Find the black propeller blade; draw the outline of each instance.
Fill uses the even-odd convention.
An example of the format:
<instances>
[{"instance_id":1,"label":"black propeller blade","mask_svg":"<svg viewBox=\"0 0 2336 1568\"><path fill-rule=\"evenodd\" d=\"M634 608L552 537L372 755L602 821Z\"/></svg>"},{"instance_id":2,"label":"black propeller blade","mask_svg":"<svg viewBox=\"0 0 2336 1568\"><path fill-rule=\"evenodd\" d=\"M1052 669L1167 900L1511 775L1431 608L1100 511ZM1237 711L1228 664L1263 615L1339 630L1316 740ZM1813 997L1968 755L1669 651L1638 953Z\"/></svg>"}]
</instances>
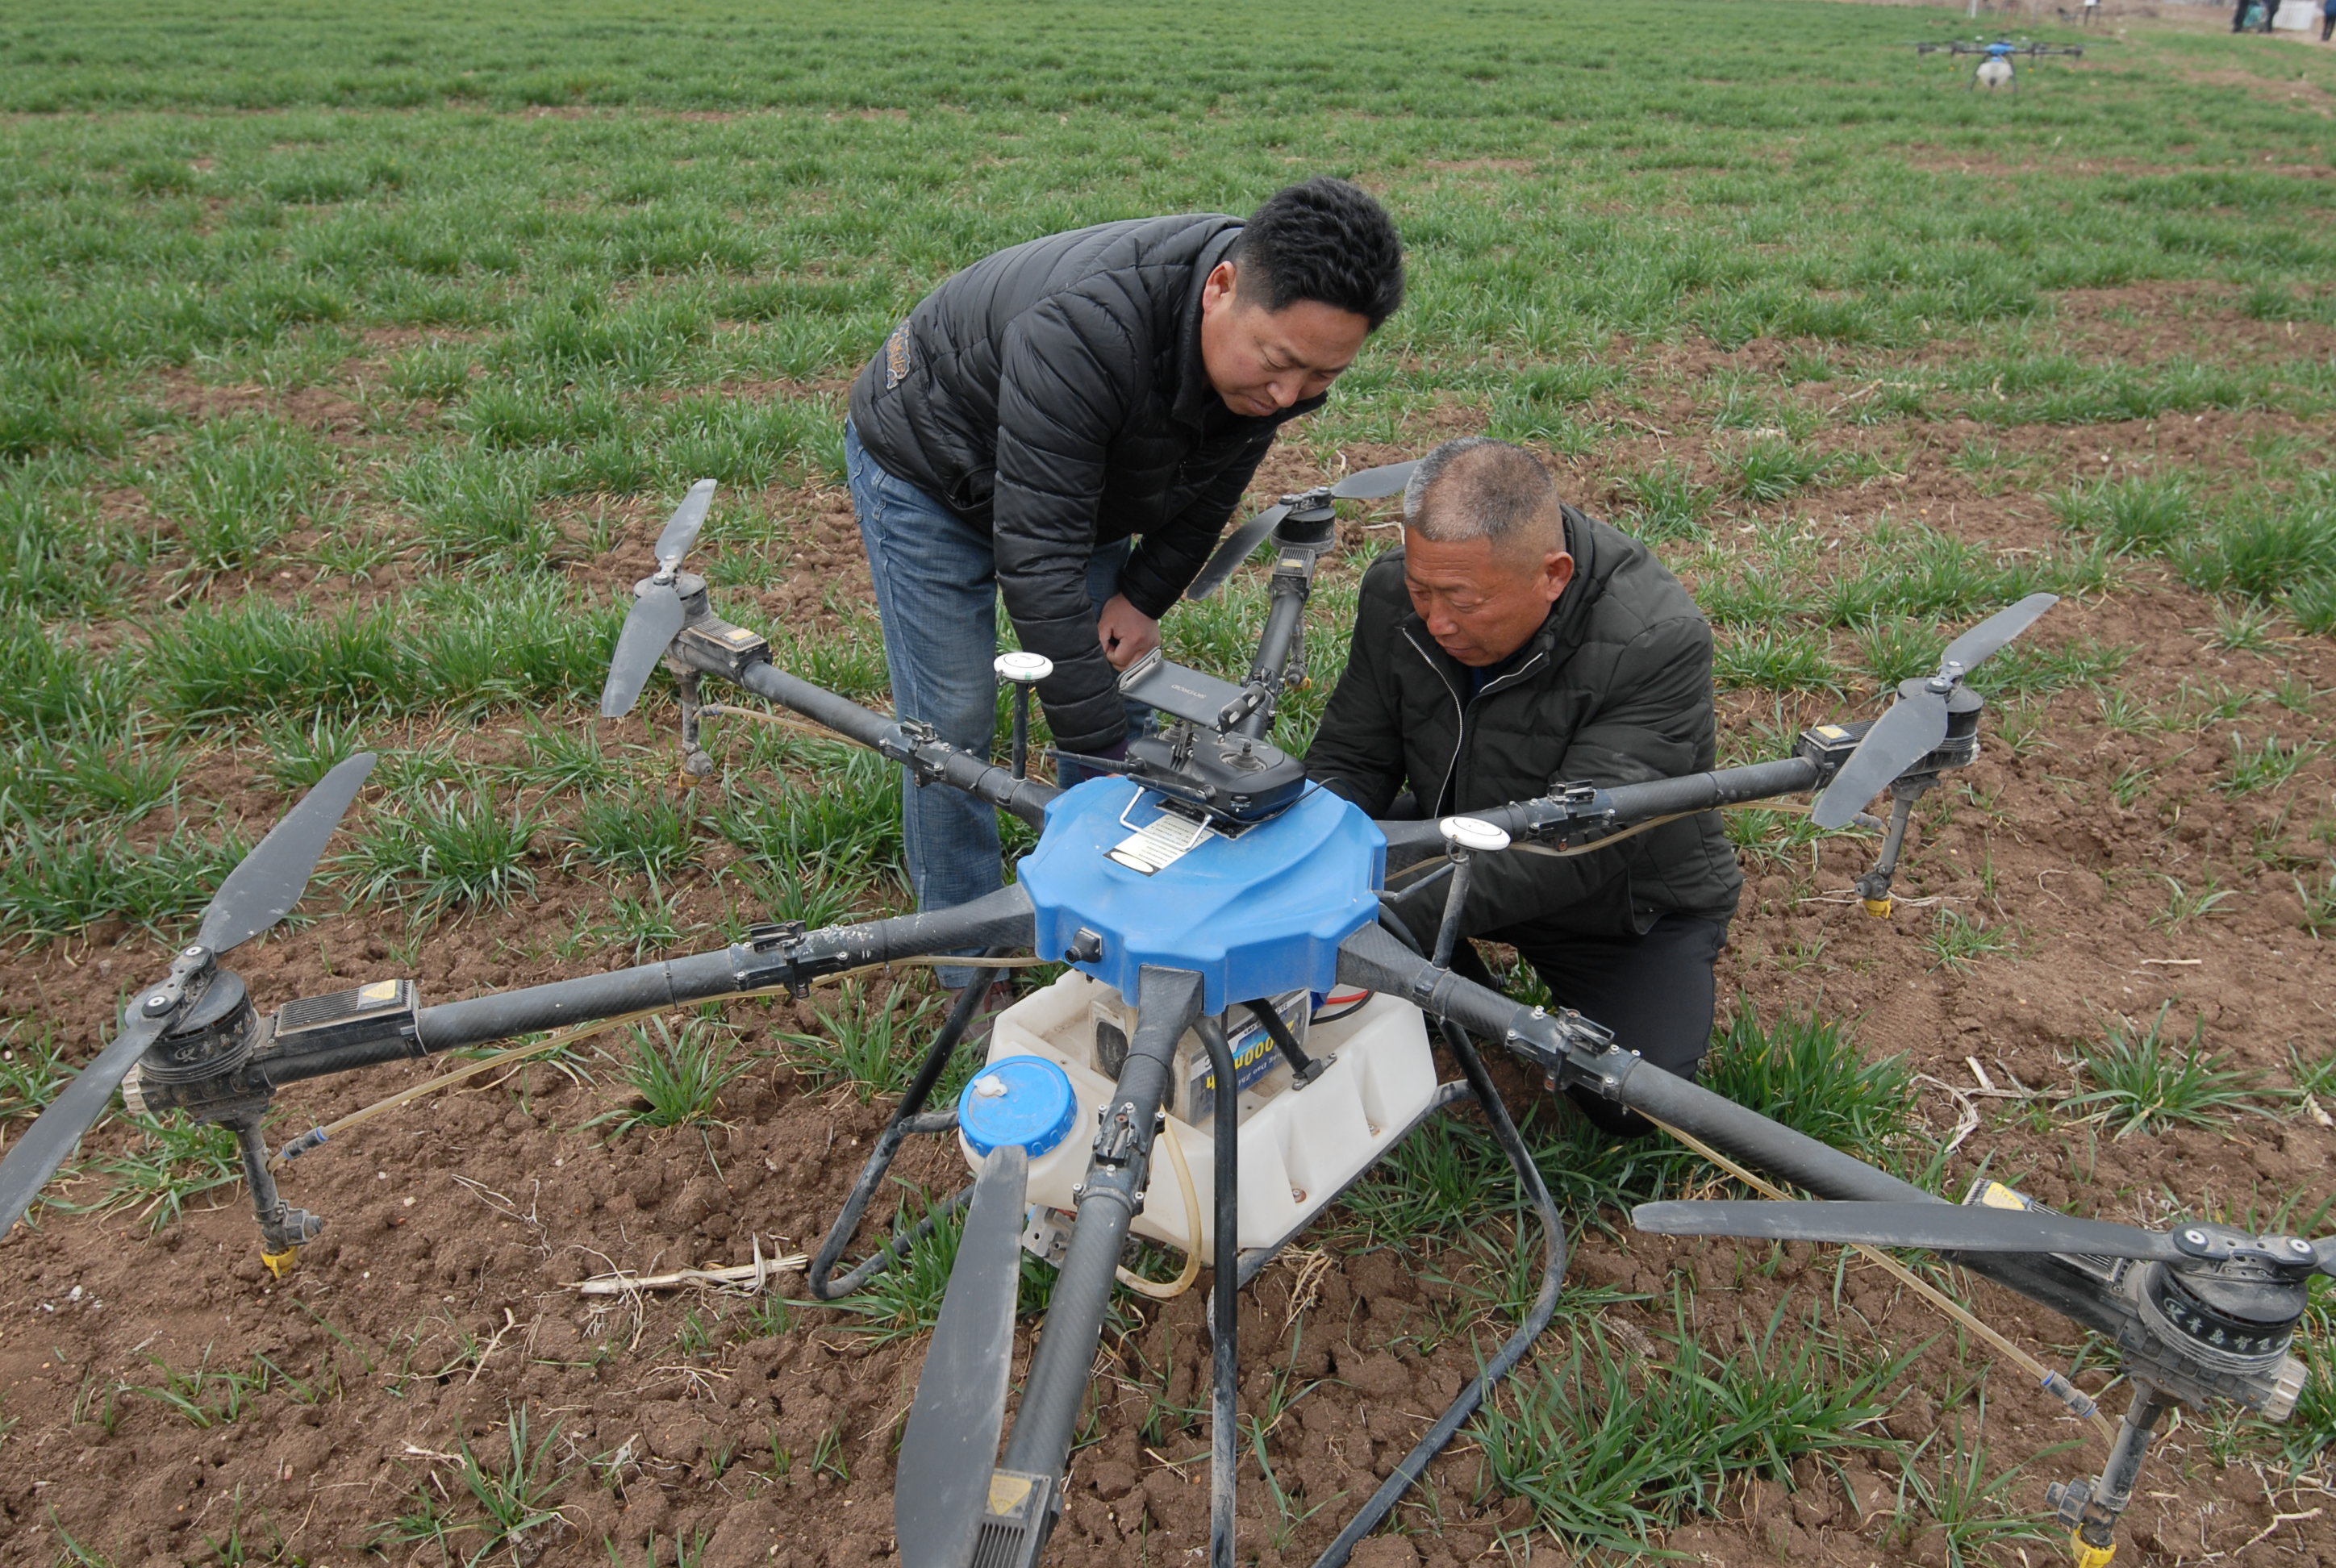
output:
<instances>
[{"instance_id":1,"label":"black propeller blade","mask_svg":"<svg viewBox=\"0 0 2336 1568\"><path fill-rule=\"evenodd\" d=\"M1418 459L1358 471L1329 487L1334 499L1378 499L1398 493L1405 490L1418 463Z\"/></svg>"},{"instance_id":2,"label":"black propeller blade","mask_svg":"<svg viewBox=\"0 0 2336 1568\"><path fill-rule=\"evenodd\" d=\"M600 711L605 717L620 716L630 710L657 663L684 625L685 613L675 581L678 569L702 528L718 482L705 478L696 482L666 526L655 548L658 570L636 588L636 600L625 621L604 687Z\"/></svg>"},{"instance_id":3,"label":"black propeller blade","mask_svg":"<svg viewBox=\"0 0 2336 1568\"><path fill-rule=\"evenodd\" d=\"M1901 683L1898 700L1872 727L1812 808L1811 817L1821 828L1838 828L1851 822L1871 799L1946 738L1951 695L1972 669L2017 637L2059 600L2056 595L2038 592L1962 633L1945 650L1937 674Z\"/></svg>"},{"instance_id":4,"label":"black propeller blade","mask_svg":"<svg viewBox=\"0 0 2336 1568\"><path fill-rule=\"evenodd\" d=\"M5 1235L105 1110L114 1091L147 1047L170 1027L183 1000L181 968L205 950L214 958L269 930L297 904L324 848L377 760L368 752L337 764L265 837L229 874L205 911L195 947L183 950L170 979L132 999L121 1033L50 1105L0 1163L0 1235Z\"/></svg>"},{"instance_id":5,"label":"black propeller blade","mask_svg":"<svg viewBox=\"0 0 2336 1568\"><path fill-rule=\"evenodd\" d=\"M1224 539L1186 591L1188 600L1205 600L1220 588L1293 508L1287 502L1261 511ZM1357 472L1327 488L1332 500L1367 500L1382 498L1402 492L1417 465L1417 459Z\"/></svg>"},{"instance_id":6,"label":"black propeller blade","mask_svg":"<svg viewBox=\"0 0 2336 1568\"><path fill-rule=\"evenodd\" d=\"M273 927L298 903L325 848L375 765L376 754L360 753L336 765L281 819L221 883L202 917L196 942L221 956Z\"/></svg>"},{"instance_id":7,"label":"black propeller blade","mask_svg":"<svg viewBox=\"0 0 2336 1568\"><path fill-rule=\"evenodd\" d=\"M900 1451L895 1495L896 1536L904 1568L967 1568L998 1456L1010 1369L1028 1168L1027 1153L1020 1144L1006 1144L988 1154L977 1181L939 1320L931 1339Z\"/></svg>"},{"instance_id":8,"label":"black propeller blade","mask_svg":"<svg viewBox=\"0 0 2336 1568\"><path fill-rule=\"evenodd\" d=\"M1282 502L1257 513L1222 541L1187 590L1185 597L1192 601L1204 600L1222 586L1292 507Z\"/></svg>"},{"instance_id":9,"label":"black propeller blade","mask_svg":"<svg viewBox=\"0 0 2336 1568\"><path fill-rule=\"evenodd\" d=\"M2178 1261L2187 1256L2170 1233L2041 1212L1943 1203L1676 1201L1640 1204L1631 1212L1634 1227L1655 1233L1724 1235L1745 1238L1917 1247L1941 1251L2078 1253L2154 1261Z\"/></svg>"}]
</instances>

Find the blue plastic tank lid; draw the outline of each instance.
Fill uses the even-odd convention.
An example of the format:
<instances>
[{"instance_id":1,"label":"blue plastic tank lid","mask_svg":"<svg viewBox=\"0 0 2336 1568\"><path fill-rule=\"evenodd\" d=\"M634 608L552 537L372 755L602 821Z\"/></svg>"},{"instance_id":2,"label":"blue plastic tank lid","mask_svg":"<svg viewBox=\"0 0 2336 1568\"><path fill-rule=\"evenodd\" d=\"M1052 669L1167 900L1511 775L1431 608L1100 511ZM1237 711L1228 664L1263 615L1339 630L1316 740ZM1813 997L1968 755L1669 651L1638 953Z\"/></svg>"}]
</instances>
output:
<instances>
[{"instance_id":1,"label":"blue plastic tank lid","mask_svg":"<svg viewBox=\"0 0 2336 1568\"><path fill-rule=\"evenodd\" d=\"M1016 1056L995 1061L978 1074L960 1093L959 1104L960 1129L968 1144L983 1157L1001 1144L1020 1144L1035 1160L1055 1148L1071 1130L1076 1116L1077 1099L1066 1074L1055 1062L1035 1056Z\"/></svg>"}]
</instances>

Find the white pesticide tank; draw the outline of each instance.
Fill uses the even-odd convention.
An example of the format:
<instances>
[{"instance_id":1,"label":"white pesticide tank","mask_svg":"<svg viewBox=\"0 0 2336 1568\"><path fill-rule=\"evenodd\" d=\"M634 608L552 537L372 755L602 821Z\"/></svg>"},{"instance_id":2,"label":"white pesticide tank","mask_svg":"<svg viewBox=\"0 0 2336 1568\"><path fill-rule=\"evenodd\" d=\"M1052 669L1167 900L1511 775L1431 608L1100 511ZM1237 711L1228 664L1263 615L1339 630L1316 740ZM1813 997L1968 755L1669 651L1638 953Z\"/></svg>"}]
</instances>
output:
<instances>
[{"instance_id":1,"label":"white pesticide tank","mask_svg":"<svg viewBox=\"0 0 2336 1568\"><path fill-rule=\"evenodd\" d=\"M1975 78L1979 85L1984 88L1994 89L2009 86L2015 79L2015 69L2009 61L1998 58L1990 58L1981 62L1975 71Z\"/></svg>"},{"instance_id":2,"label":"white pesticide tank","mask_svg":"<svg viewBox=\"0 0 2336 1568\"><path fill-rule=\"evenodd\" d=\"M1240 1244L1245 1249L1276 1244L1289 1238L1377 1159L1425 1111L1436 1088L1435 1066L1421 1011L1398 998L1375 995L1349 1013L1307 1027L1309 995L1280 999L1309 1057L1329 1064L1300 1089L1260 1025L1232 1029L1240 1091ZM1039 1056L1061 1067L1073 1086L1078 1107L1068 1135L1031 1162L1027 1201L1037 1209L1076 1210L1072 1189L1087 1173L1099 1114L1113 1091L1135 1016L1115 989L1074 970L997 1016L988 1050L988 1066L1019 1056ZM1132 1223L1136 1234L1183 1251L1198 1238L1205 1261L1213 1246L1213 1078L1197 1035L1188 1032L1180 1046L1166 1127L1153 1147L1144 1208ZM1188 1208L1170 1142L1183 1154L1196 1208ZM1236 1008L1231 1022L1240 1025L1248 1016Z\"/></svg>"}]
</instances>

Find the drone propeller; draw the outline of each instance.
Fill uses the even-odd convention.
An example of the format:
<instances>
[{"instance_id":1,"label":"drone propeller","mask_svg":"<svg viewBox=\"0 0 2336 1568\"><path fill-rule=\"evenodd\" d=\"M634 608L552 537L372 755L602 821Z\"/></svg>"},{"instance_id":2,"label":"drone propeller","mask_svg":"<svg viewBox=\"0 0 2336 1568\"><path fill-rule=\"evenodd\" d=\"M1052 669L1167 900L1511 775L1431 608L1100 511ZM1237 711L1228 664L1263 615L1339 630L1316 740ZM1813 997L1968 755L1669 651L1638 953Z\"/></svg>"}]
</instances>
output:
<instances>
[{"instance_id":1,"label":"drone propeller","mask_svg":"<svg viewBox=\"0 0 2336 1568\"><path fill-rule=\"evenodd\" d=\"M1207 599L1222 586L1293 507L1285 502L1256 513L1222 541L1188 589L1185 598L1196 601Z\"/></svg>"},{"instance_id":2,"label":"drone propeller","mask_svg":"<svg viewBox=\"0 0 2336 1568\"><path fill-rule=\"evenodd\" d=\"M1980 1203L1862 1202L1674 1201L1640 1204L1631 1212L1634 1227L1651 1233L1722 1235L1751 1239L1913 1247L1946 1251L2080 1254L2154 1261L2211 1261L2244 1251L2263 1257L2260 1249L2198 1226L2157 1232L2116 1222ZM2270 1261L2336 1275L2336 1236L2315 1242L2273 1237Z\"/></svg>"},{"instance_id":3,"label":"drone propeller","mask_svg":"<svg viewBox=\"0 0 2336 1568\"><path fill-rule=\"evenodd\" d=\"M1848 824L1874 796L1942 742L1947 733L1950 698L1971 670L2026 629L2059 599L2054 594L2033 594L1963 633L1946 648L1936 675L1901 683L1898 699L1872 727L1812 808L1812 819L1821 827L1836 828Z\"/></svg>"},{"instance_id":4,"label":"drone propeller","mask_svg":"<svg viewBox=\"0 0 2336 1568\"><path fill-rule=\"evenodd\" d=\"M895 1524L900 1554L906 1568L966 1568L998 1456L1010 1370L1028 1170L1028 1154L1022 1144L1006 1143L988 1153L975 1183L971 1203L900 1450L895 1493Z\"/></svg>"},{"instance_id":5,"label":"drone propeller","mask_svg":"<svg viewBox=\"0 0 2336 1568\"><path fill-rule=\"evenodd\" d=\"M695 482L662 531L655 550L658 570L636 587L636 599L624 623L603 691L601 716L617 718L630 710L656 666L684 625L685 613L676 584L676 570L701 531L718 482L704 478Z\"/></svg>"},{"instance_id":6,"label":"drone propeller","mask_svg":"<svg viewBox=\"0 0 2336 1568\"><path fill-rule=\"evenodd\" d=\"M1187 590L1186 599L1200 601L1212 596L1293 508L1295 502L1286 501L1255 514L1222 541ZM1404 490L1418 463L1415 460L1359 471L1328 487L1327 495L1333 500L1372 500L1397 494Z\"/></svg>"},{"instance_id":7,"label":"drone propeller","mask_svg":"<svg viewBox=\"0 0 2336 1568\"><path fill-rule=\"evenodd\" d=\"M376 762L374 753L348 757L330 771L229 873L205 911L193 948L181 950L181 960L205 953L215 959L272 928L297 904L329 839ZM0 1234L5 1234L105 1109L113 1092L148 1047L170 1027L184 1003L175 978L133 1003L120 1034L54 1101L0 1163Z\"/></svg>"},{"instance_id":8,"label":"drone propeller","mask_svg":"<svg viewBox=\"0 0 2336 1568\"><path fill-rule=\"evenodd\" d=\"M1331 485L1330 493L1334 499L1380 499L1401 492L1406 486L1418 463L1418 459L1379 466L1356 472Z\"/></svg>"}]
</instances>

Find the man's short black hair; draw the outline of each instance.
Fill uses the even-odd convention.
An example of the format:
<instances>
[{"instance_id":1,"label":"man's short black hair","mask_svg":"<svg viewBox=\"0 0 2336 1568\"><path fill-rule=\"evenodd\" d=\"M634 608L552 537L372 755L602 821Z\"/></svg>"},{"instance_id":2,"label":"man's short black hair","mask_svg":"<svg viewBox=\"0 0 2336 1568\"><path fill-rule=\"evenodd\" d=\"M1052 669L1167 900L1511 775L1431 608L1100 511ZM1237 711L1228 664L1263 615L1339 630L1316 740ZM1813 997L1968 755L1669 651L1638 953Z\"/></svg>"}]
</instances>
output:
<instances>
[{"instance_id":1,"label":"man's short black hair","mask_svg":"<svg viewBox=\"0 0 2336 1568\"><path fill-rule=\"evenodd\" d=\"M1374 332L1401 304L1406 286L1400 237L1387 213L1371 195L1347 180L1322 176L1279 190L1252 213L1231 254L1245 283L1262 282L1262 294L1251 297L1271 312L1309 299L1364 317Z\"/></svg>"}]
</instances>

